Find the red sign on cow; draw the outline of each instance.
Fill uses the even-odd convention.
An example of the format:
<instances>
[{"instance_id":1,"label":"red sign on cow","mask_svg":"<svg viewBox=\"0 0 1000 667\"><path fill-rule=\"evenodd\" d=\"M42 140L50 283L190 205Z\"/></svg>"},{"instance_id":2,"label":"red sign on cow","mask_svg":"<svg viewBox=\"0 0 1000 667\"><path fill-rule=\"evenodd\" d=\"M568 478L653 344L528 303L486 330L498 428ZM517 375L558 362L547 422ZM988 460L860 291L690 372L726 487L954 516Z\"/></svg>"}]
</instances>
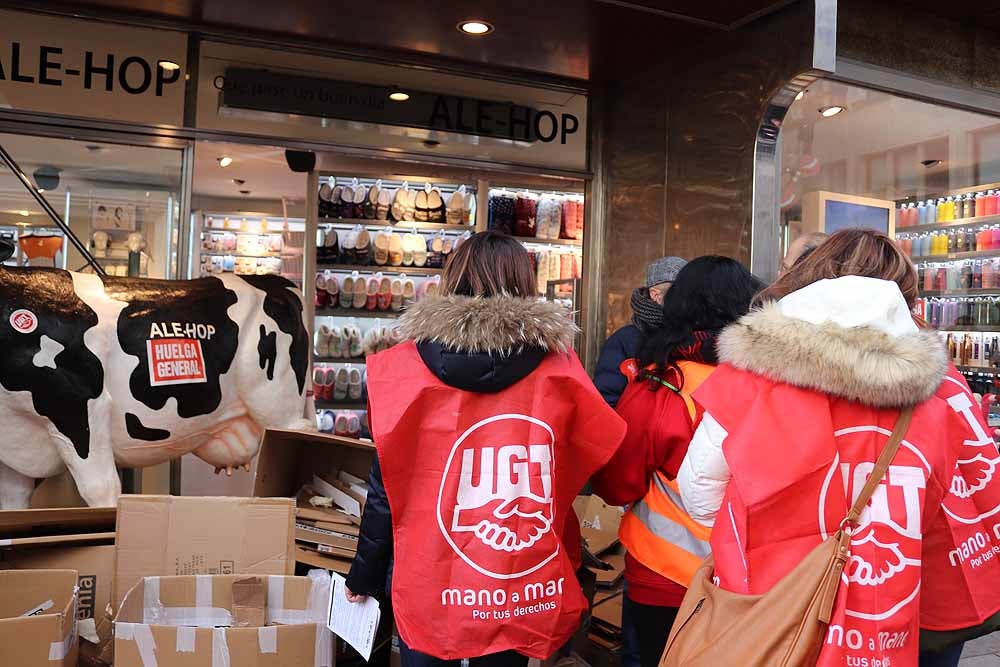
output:
<instances>
[{"instance_id":1,"label":"red sign on cow","mask_svg":"<svg viewBox=\"0 0 1000 667\"><path fill-rule=\"evenodd\" d=\"M164 386L180 384L203 383L207 381L203 354L200 340L183 338L164 338L147 341L150 382L150 386Z\"/></svg>"}]
</instances>

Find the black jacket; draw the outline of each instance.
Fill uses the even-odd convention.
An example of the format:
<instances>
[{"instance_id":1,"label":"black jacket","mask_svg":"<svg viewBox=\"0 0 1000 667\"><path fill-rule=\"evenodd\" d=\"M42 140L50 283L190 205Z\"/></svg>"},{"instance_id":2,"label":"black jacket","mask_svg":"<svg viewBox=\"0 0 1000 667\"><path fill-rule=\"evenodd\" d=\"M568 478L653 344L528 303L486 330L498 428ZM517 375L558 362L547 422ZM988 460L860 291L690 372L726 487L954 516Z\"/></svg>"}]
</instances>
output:
<instances>
[{"instance_id":1,"label":"black jacket","mask_svg":"<svg viewBox=\"0 0 1000 667\"><path fill-rule=\"evenodd\" d=\"M604 399L610 406L615 407L626 387L629 379L621 373L620 367L623 362L638 356L642 338L642 334L639 328L632 323L618 330L608 338L601 350L594 376L594 383Z\"/></svg>"},{"instance_id":2,"label":"black jacket","mask_svg":"<svg viewBox=\"0 0 1000 667\"><path fill-rule=\"evenodd\" d=\"M574 328L560 308L551 303L505 297L484 300L453 296L425 300L411 308L399 323L407 337L417 341L417 349L425 365L445 384L466 391L481 393L496 393L509 387L534 372L550 349L566 350L572 343ZM357 553L347 579L347 587L353 592L364 595L383 596L391 590L393 554L391 514L377 456L369 475L367 500L361 526ZM482 320L480 328L469 324L469 317Z\"/></svg>"}]
</instances>

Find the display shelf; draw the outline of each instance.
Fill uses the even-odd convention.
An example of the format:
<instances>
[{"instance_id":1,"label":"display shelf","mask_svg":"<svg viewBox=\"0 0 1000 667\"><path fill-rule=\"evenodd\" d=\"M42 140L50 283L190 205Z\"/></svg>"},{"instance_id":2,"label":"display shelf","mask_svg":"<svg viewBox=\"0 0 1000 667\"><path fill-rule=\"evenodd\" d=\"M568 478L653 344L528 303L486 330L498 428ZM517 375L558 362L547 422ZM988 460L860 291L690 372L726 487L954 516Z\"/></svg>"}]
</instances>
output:
<instances>
[{"instance_id":1,"label":"display shelf","mask_svg":"<svg viewBox=\"0 0 1000 667\"><path fill-rule=\"evenodd\" d=\"M995 333L1000 334L1000 324L969 325L965 324L962 325L957 324L946 326L943 325L932 327L936 330L947 332L972 332Z\"/></svg>"},{"instance_id":2,"label":"display shelf","mask_svg":"<svg viewBox=\"0 0 1000 667\"><path fill-rule=\"evenodd\" d=\"M201 254L205 256L214 257L231 257L245 259L281 259L288 255L276 254L262 254L258 255L233 253L221 251L210 251L202 250Z\"/></svg>"},{"instance_id":3,"label":"display shelf","mask_svg":"<svg viewBox=\"0 0 1000 667\"><path fill-rule=\"evenodd\" d=\"M911 233L918 233L965 226L980 226L994 224L1000 224L1000 214L995 215L983 216L978 216L970 218L964 218L946 222L927 223L922 225L916 225L904 227L896 226L895 231L897 238L900 234Z\"/></svg>"},{"instance_id":4,"label":"display shelf","mask_svg":"<svg viewBox=\"0 0 1000 667\"><path fill-rule=\"evenodd\" d=\"M441 268L406 266L382 266L374 264L365 265L325 262L317 261L317 269L322 270L343 271L348 272L352 271L367 272L379 272L397 275L405 274L408 276L429 276L440 275L444 270Z\"/></svg>"},{"instance_id":5,"label":"display shelf","mask_svg":"<svg viewBox=\"0 0 1000 667\"><path fill-rule=\"evenodd\" d=\"M956 365L956 369L963 373L969 373L974 372L992 375L1000 375L1000 369L990 367L968 366Z\"/></svg>"},{"instance_id":6,"label":"display shelf","mask_svg":"<svg viewBox=\"0 0 1000 667\"><path fill-rule=\"evenodd\" d=\"M328 308L316 309L315 317L343 317L348 318L352 317L363 318L371 318L375 319L382 318L397 318L403 313L400 311L386 311L348 308L336 308Z\"/></svg>"},{"instance_id":7,"label":"display shelf","mask_svg":"<svg viewBox=\"0 0 1000 667\"><path fill-rule=\"evenodd\" d=\"M347 399L340 401L333 400L329 401L321 400L314 400L316 409L329 410L363 410L367 409L367 403L364 399L354 400Z\"/></svg>"},{"instance_id":8,"label":"display shelf","mask_svg":"<svg viewBox=\"0 0 1000 667\"><path fill-rule=\"evenodd\" d=\"M911 259L915 262L939 262L956 261L973 259L1000 258L1000 249L993 250L958 252L945 254L933 255L925 255L913 256Z\"/></svg>"},{"instance_id":9,"label":"display shelf","mask_svg":"<svg viewBox=\"0 0 1000 667\"><path fill-rule=\"evenodd\" d=\"M1000 288L965 288L961 289L937 290L920 290L920 296L931 297L953 296L957 297L964 296L1000 296Z\"/></svg>"},{"instance_id":10,"label":"display shelf","mask_svg":"<svg viewBox=\"0 0 1000 667\"><path fill-rule=\"evenodd\" d=\"M514 236L513 238L524 244L539 245L550 245L555 246L559 245L563 246L582 247L584 241L577 239L548 239L533 237L528 237Z\"/></svg>"},{"instance_id":11,"label":"display shelf","mask_svg":"<svg viewBox=\"0 0 1000 667\"><path fill-rule=\"evenodd\" d=\"M420 230L438 230L462 232L475 230L475 226L467 223L461 224L438 223L415 221L404 221L394 222L389 220L342 218L318 218L319 226L328 225L336 227L349 228L359 225L367 227L369 231L390 228L397 230L401 229Z\"/></svg>"},{"instance_id":12,"label":"display shelf","mask_svg":"<svg viewBox=\"0 0 1000 667\"><path fill-rule=\"evenodd\" d=\"M313 359L314 363L333 364L331 363L348 364L359 364L363 365L367 362L365 357L338 358L332 357L324 357L316 355L313 355Z\"/></svg>"}]
</instances>

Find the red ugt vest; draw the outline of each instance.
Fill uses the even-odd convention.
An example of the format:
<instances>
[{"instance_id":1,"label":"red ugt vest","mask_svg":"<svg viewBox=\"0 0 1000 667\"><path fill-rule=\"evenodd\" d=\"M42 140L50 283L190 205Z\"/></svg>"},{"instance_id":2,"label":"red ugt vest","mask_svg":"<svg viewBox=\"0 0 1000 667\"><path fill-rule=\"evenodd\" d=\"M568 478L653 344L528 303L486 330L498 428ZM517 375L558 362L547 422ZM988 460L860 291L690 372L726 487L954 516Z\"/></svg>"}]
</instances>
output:
<instances>
[{"instance_id":1,"label":"red ugt vest","mask_svg":"<svg viewBox=\"0 0 1000 667\"><path fill-rule=\"evenodd\" d=\"M981 415L963 378L952 369L935 396L916 407L910 428L881 485L877 488L852 538L851 551L818 666L916 667L920 627L942 630L975 626L1000 608L1000 454L981 421ZM727 590L752 594L765 593L826 536L833 533L868 477L893 428L898 411L877 409L778 383L722 365L694 396L728 433L723 448L732 476L710 540L720 585Z\"/></svg>"},{"instance_id":2,"label":"red ugt vest","mask_svg":"<svg viewBox=\"0 0 1000 667\"><path fill-rule=\"evenodd\" d=\"M490 394L467 392L446 385L427 369L411 341L369 358L368 377L371 425L391 511L394 535L393 607L400 635L410 648L445 660L475 657L512 649L537 659L550 657L577 629L586 606L562 533L574 499L589 477L611 457L624 436L625 424L601 398L574 354L549 354L532 374L502 392Z\"/></svg>"}]
</instances>

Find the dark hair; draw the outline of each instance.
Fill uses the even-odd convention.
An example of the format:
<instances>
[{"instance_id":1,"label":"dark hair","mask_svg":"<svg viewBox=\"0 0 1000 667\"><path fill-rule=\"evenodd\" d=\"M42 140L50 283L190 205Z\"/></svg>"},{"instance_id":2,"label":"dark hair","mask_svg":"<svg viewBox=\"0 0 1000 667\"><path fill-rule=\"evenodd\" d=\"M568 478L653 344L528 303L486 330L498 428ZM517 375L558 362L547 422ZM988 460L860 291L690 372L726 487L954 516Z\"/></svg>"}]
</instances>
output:
<instances>
[{"instance_id":1,"label":"dark hair","mask_svg":"<svg viewBox=\"0 0 1000 667\"><path fill-rule=\"evenodd\" d=\"M639 358L640 368L646 368L655 364L655 376L662 376L667 369L674 370L683 386L683 376L676 362L680 360L680 350L696 342L695 332L718 333L721 329L746 314L754 297L765 285L737 260L721 256L702 256L691 261L680 271L671 288L666 293L663 304L663 323L661 328L643 337ZM709 354L706 350L706 361L715 360L714 348ZM650 387L657 388L660 383L653 381ZM714 339L707 342L714 346Z\"/></svg>"},{"instance_id":2,"label":"dark hair","mask_svg":"<svg viewBox=\"0 0 1000 667\"><path fill-rule=\"evenodd\" d=\"M519 297L537 297L537 280L529 254L521 243L509 236L496 232L488 231L474 234L454 251L443 273L441 288L441 293L480 297L494 297L502 294Z\"/></svg>"},{"instance_id":3,"label":"dark hair","mask_svg":"<svg viewBox=\"0 0 1000 667\"><path fill-rule=\"evenodd\" d=\"M756 301L779 300L787 295L822 279L833 279L850 275L875 278L896 282L908 305L912 308L918 296L918 282L916 269L904 252L885 234L871 229L844 229L832 235L758 296Z\"/></svg>"}]
</instances>

